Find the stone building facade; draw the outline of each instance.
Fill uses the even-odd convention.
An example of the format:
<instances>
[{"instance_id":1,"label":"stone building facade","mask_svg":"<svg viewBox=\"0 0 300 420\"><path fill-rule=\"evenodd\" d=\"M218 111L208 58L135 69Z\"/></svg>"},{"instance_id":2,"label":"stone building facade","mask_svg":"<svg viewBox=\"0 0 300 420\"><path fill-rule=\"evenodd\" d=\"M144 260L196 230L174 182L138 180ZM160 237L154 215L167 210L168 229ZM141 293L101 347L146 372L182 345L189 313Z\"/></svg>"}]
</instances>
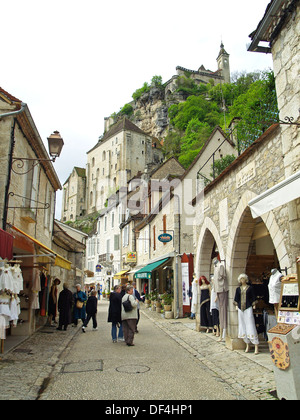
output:
<instances>
[{"instance_id":1,"label":"stone building facade","mask_svg":"<svg viewBox=\"0 0 300 420\"><path fill-rule=\"evenodd\" d=\"M0 154L1 162L0 185L0 202L1 228L13 235L13 259L10 264L17 259L19 262L23 278L23 288L20 294L20 306L21 312L19 316L24 322L18 324L16 328L11 328L11 336L26 336L32 334L36 329L47 321L47 314L37 310L36 293L39 286L39 277L42 272L48 280L49 284L59 271L62 282L68 279L68 274L71 268L71 262L54 249L52 240L54 219L55 195L56 191L62 187L27 105L4 90L0 88Z\"/></svg>"},{"instance_id":2,"label":"stone building facade","mask_svg":"<svg viewBox=\"0 0 300 420\"><path fill-rule=\"evenodd\" d=\"M80 217L84 216L86 212L86 201L85 197L86 191L86 171L84 168L74 167L72 172L66 181L63 185L62 211L61 215L61 219L63 222L68 221L73 221Z\"/></svg>"},{"instance_id":3,"label":"stone building facade","mask_svg":"<svg viewBox=\"0 0 300 420\"><path fill-rule=\"evenodd\" d=\"M238 338L238 318L233 303L235 291L238 285L237 279L239 274L246 273L254 285L262 290L267 283L272 268L280 269L283 274L291 274L296 272L296 260L300 252L299 225L300 221L299 164L300 137L299 126L299 77L300 73L299 60L299 27L300 7L298 1L286 0L287 1L272 0L268 6L265 15L254 32L249 36L253 39L248 51L263 52L272 52L273 56L280 117L279 123L272 126L258 139L219 176L204 189L204 199L197 205L194 229L194 245L196 250L195 269L198 276L203 275L210 277L213 273L212 260L217 251L225 265L229 288L228 329L226 339L227 346L233 349L244 347L244 342ZM261 314L264 309L268 309L267 298L259 300L257 312ZM261 202L263 207L259 213L254 211L254 203ZM200 315L198 310L197 317L197 329L200 330ZM259 45L260 41L269 42L269 47ZM269 200L263 201L267 195Z\"/></svg>"},{"instance_id":4,"label":"stone building facade","mask_svg":"<svg viewBox=\"0 0 300 420\"><path fill-rule=\"evenodd\" d=\"M150 169L161 162L163 158L161 146L158 140L148 135L126 118L123 119L110 127L109 129L99 141L96 146L87 152L86 189L87 214L103 209L107 199L122 186L126 186L127 182L139 172L144 172L145 168Z\"/></svg>"}]
</instances>

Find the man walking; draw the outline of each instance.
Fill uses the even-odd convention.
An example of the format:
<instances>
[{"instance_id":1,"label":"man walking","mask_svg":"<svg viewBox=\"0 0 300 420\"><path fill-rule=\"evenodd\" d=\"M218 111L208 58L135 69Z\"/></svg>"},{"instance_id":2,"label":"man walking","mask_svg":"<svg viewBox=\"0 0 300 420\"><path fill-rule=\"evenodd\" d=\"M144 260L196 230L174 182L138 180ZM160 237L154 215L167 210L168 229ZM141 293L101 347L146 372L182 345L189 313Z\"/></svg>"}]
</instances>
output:
<instances>
[{"instance_id":1,"label":"man walking","mask_svg":"<svg viewBox=\"0 0 300 420\"><path fill-rule=\"evenodd\" d=\"M87 300L86 309L87 316L84 322L82 327L82 331L85 332L85 330L91 318L92 318L93 324L93 331L97 331L97 322L96 318L97 310L97 305L98 301L96 296L97 292L94 290L92 290L91 295Z\"/></svg>"}]
</instances>

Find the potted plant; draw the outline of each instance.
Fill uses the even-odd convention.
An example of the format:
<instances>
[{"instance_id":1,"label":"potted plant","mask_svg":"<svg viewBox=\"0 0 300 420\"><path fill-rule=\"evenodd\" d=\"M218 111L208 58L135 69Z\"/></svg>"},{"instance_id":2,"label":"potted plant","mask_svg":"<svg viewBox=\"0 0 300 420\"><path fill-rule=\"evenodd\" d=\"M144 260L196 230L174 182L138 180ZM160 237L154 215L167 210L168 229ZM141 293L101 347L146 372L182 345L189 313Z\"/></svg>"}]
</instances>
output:
<instances>
[{"instance_id":1,"label":"potted plant","mask_svg":"<svg viewBox=\"0 0 300 420\"><path fill-rule=\"evenodd\" d=\"M173 299L171 294L165 294L164 297L164 310L167 311L171 311L172 309L172 305Z\"/></svg>"}]
</instances>

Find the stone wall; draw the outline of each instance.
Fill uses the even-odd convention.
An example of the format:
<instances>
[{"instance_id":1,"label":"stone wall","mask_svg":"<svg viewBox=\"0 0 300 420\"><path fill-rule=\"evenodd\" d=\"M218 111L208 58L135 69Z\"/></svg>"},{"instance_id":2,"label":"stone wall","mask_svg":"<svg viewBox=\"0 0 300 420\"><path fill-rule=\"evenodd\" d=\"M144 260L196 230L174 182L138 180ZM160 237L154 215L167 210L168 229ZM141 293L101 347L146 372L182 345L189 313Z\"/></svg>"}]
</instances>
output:
<instances>
[{"instance_id":1,"label":"stone wall","mask_svg":"<svg viewBox=\"0 0 300 420\"><path fill-rule=\"evenodd\" d=\"M286 117L292 117L294 121L300 123L300 104L299 100L300 94L300 63L299 59L300 49L300 5L298 5L281 30L279 35L272 46L272 52L278 102L278 106L280 111L280 118L283 122ZM300 133L299 126L281 124L282 140L282 151L284 162L285 178L300 170ZM291 241L291 251L293 255L293 260L299 254L300 244L300 198L288 204L287 209L290 221Z\"/></svg>"},{"instance_id":2,"label":"stone wall","mask_svg":"<svg viewBox=\"0 0 300 420\"><path fill-rule=\"evenodd\" d=\"M279 124L271 127L249 148L238 158L213 182L204 189L204 200L197 205L194 230L194 245L196 250L195 269L197 276L204 275L209 277L212 272L211 259L212 251L215 242L221 258L225 260L227 276L229 284L229 313L228 318L229 324L227 342L228 346L234 348L240 345L237 335L237 315L232 303L237 285L237 276L245 271L253 234L258 222L263 222L270 236L281 268L287 267L289 274L294 270L293 254L287 204L263 215L260 219L253 219L248 205L249 201L281 181L285 178L284 161L282 155L282 141Z\"/></svg>"}]
</instances>

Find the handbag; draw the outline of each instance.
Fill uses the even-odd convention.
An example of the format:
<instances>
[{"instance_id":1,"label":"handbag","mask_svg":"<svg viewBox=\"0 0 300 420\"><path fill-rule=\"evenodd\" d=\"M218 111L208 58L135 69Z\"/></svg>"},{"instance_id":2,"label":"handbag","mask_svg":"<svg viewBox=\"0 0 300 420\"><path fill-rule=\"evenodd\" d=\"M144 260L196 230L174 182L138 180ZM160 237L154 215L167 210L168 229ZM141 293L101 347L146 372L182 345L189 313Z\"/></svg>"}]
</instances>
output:
<instances>
[{"instance_id":1,"label":"handbag","mask_svg":"<svg viewBox=\"0 0 300 420\"><path fill-rule=\"evenodd\" d=\"M83 307L84 303L84 302L77 300L76 304L76 308L82 309L81 308Z\"/></svg>"},{"instance_id":2,"label":"handbag","mask_svg":"<svg viewBox=\"0 0 300 420\"><path fill-rule=\"evenodd\" d=\"M122 302L125 312L128 312L132 311L133 308L130 300L129 299L129 295L128 298L126 301Z\"/></svg>"}]
</instances>

